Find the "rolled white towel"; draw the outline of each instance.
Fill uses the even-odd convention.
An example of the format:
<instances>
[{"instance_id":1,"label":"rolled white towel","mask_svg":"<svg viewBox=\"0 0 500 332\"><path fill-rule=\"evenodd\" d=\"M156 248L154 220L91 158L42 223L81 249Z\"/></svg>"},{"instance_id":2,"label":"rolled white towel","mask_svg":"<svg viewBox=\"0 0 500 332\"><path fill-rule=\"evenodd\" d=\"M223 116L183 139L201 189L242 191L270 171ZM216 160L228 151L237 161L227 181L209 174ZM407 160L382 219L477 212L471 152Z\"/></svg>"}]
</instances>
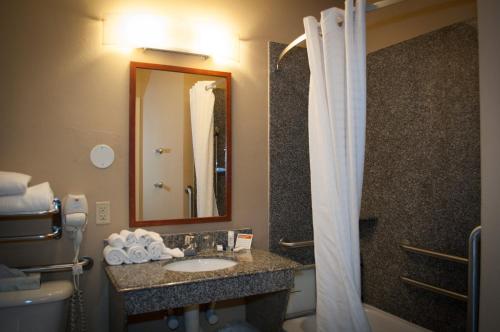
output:
<instances>
[{"instance_id":1,"label":"rolled white towel","mask_svg":"<svg viewBox=\"0 0 500 332\"><path fill-rule=\"evenodd\" d=\"M162 242L151 242L147 247L147 251L151 260L160 260L163 253L164 246Z\"/></svg>"},{"instance_id":2,"label":"rolled white towel","mask_svg":"<svg viewBox=\"0 0 500 332\"><path fill-rule=\"evenodd\" d=\"M137 243L138 243L146 247L153 242L161 240L162 242L161 238L158 233L147 231L143 229L139 228L134 231L134 233L137 239Z\"/></svg>"},{"instance_id":3,"label":"rolled white towel","mask_svg":"<svg viewBox=\"0 0 500 332\"><path fill-rule=\"evenodd\" d=\"M28 188L23 195L9 196L0 196L0 215L3 214L30 213L49 210L53 207L54 194L48 182L46 182Z\"/></svg>"},{"instance_id":4,"label":"rolled white towel","mask_svg":"<svg viewBox=\"0 0 500 332\"><path fill-rule=\"evenodd\" d=\"M134 263L143 263L149 261L150 258L146 249L142 246L143 245L137 244L130 247L126 248L126 251L131 262Z\"/></svg>"},{"instance_id":5,"label":"rolled white towel","mask_svg":"<svg viewBox=\"0 0 500 332\"><path fill-rule=\"evenodd\" d=\"M172 259L172 256L162 253L162 254L158 260L163 260Z\"/></svg>"},{"instance_id":6,"label":"rolled white towel","mask_svg":"<svg viewBox=\"0 0 500 332\"><path fill-rule=\"evenodd\" d=\"M125 238L122 236L116 233L112 233L108 238L107 241L110 246L117 248L124 248L125 246Z\"/></svg>"},{"instance_id":7,"label":"rolled white towel","mask_svg":"<svg viewBox=\"0 0 500 332\"><path fill-rule=\"evenodd\" d=\"M125 247L129 247L137 243L137 239L135 233L125 229L120 231L120 236L124 239L125 243Z\"/></svg>"},{"instance_id":8,"label":"rolled white towel","mask_svg":"<svg viewBox=\"0 0 500 332\"><path fill-rule=\"evenodd\" d=\"M173 257L179 258L184 257L184 253L178 248L171 249L167 247L164 246L163 253L167 255L169 255Z\"/></svg>"},{"instance_id":9,"label":"rolled white towel","mask_svg":"<svg viewBox=\"0 0 500 332\"><path fill-rule=\"evenodd\" d=\"M109 265L120 265L124 263L126 264L130 264L131 262L126 251L120 248L113 247L109 245L103 249L103 254L104 258Z\"/></svg>"},{"instance_id":10,"label":"rolled white towel","mask_svg":"<svg viewBox=\"0 0 500 332\"><path fill-rule=\"evenodd\" d=\"M0 171L0 196L7 195L21 195L25 193L28 187L28 183L31 181L31 176L21 173Z\"/></svg>"},{"instance_id":11,"label":"rolled white towel","mask_svg":"<svg viewBox=\"0 0 500 332\"><path fill-rule=\"evenodd\" d=\"M159 242L163 243L163 239L160 235L159 233L153 232L149 232L150 235L154 242Z\"/></svg>"}]
</instances>

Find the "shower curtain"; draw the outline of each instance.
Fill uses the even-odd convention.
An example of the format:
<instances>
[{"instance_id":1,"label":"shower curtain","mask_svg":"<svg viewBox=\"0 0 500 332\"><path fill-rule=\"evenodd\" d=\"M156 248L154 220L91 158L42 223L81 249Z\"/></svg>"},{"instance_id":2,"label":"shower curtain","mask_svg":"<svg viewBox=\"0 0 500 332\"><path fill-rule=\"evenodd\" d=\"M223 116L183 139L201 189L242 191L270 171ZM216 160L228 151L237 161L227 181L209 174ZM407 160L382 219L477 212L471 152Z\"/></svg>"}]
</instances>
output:
<instances>
[{"instance_id":1,"label":"shower curtain","mask_svg":"<svg viewBox=\"0 0 500 332\"><path fill-rule=\"evenodd\" d=\"M194 158L196 181L196 195L197 217L205 217L218 216L214 188L214 107L215 97L213 91L209 88L215 81L197 81L190 90L190 109Z\"/></svg>"},{"instance_id":2,"label":"shower curtain","mask_svg":"<svg viewBox=\"0 0 500 332\"><path fill-rule=\"evenodd\" d=\"M365 1L357 1L355 10L352 0L346 0L345 11L337 8L328 9L322 12L320 24L314 17L304 17L309 65L311 72L309 98L309 139L313 219L317 291L317 331L331 332L356 331L370 331L370 326L364 313L361 301L359 231L359 219L364 161L365 122L366 108L366 61L365 38Z\"/></svg>"}]
</instances>

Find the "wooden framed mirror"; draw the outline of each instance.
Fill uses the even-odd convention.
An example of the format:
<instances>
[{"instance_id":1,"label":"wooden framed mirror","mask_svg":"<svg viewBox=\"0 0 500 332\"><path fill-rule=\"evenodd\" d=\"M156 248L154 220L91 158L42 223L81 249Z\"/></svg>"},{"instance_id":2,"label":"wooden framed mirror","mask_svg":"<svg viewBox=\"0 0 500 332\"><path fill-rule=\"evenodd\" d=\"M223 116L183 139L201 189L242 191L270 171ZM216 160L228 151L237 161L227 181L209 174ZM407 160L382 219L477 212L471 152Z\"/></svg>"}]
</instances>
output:
<instances>
[{"instance_id":1,"label":"wooden framed mirror","mask_svg":"<svg viewBox=\"0 0 500 332\"><path fill-rule=\"evenodd\" d=\"M231 217L231 73L148 63L131 62L130 73L129 162L129 226L136 227L207 222L228 221Z\"/></svg>"}]
</instances>

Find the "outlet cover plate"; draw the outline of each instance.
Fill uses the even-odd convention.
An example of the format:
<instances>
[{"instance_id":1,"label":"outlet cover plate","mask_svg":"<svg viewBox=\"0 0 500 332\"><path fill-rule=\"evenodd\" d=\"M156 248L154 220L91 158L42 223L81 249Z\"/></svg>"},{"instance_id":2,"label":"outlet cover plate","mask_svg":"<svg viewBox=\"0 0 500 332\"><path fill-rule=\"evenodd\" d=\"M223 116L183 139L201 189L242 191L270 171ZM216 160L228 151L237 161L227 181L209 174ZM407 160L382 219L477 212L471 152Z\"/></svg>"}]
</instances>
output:
<instances>
[{"instance_id":1,"label":"outlet cover plate","mask_svg":"<svg viewBox=\"0 0 500 332\"><path fill-rule=\"evenodd\" d=\"M109 224L111 223L111 219L110 202L108 201L104 201L100 202L96 202L96 224L100 225L105 224Z\"/></svg>"}]
</instances>

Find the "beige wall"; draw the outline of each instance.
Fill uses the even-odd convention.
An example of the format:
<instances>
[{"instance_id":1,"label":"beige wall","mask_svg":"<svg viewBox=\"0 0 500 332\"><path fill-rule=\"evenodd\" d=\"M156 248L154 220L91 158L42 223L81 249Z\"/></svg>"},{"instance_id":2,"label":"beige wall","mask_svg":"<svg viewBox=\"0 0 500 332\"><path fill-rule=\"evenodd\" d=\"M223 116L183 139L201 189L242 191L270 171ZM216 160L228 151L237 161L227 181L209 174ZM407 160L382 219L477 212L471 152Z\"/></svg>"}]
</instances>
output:
<instances>
[{"instance_id":1,"label":"beige wall","mask_svg":"<svg viewBox=\"0 0 500 332\"><path fill-rule=\"evenodd\" d=\"M481 195L482 199L481 220L482 228L481 251L481 282L480 305L480 331L485 332L498 330L500 319L498 312L500 305L500 241L500 207L499 203L500 195L500 153L499 149L500 135L500 33L500 2L496 0L478 0L479 49L481 124L481 184L482 190Z\"/></svg>"},{"instance_id":2,"label":"beige wall","mask_svg":"<svg viewBox=\"0 0 500 332\"><path fill-rule=\"evenodd\" d=\"M419 0L417 1L407 0L397 4L368 14L367 19L367 51L371 52L440 28L455 23L464 21L476 17L476 2L473 0Z\"/></svg>"},{"instance_id":3,"label":"beige wall","mask_svg":"<svg viewBox=\"0 0 500 332\"><path fill-rule=\"evenodd\" d=\"M0 77L0 169L20 171L33 175L33 183L49 181L58 196L82 192L87 195L90 207L89 222L81 253L95 257L97 265L85 275L83 287L86 292L91 331L105 331L107 324L107 285L101 264L102 241L109 233L128 227L128 105L129 61L139 61L233 72L233 222L159 227L156 231L169 232L220 229L249 226L256 232L255 246L267 248L268 198L268 137L267 44L269 40L286 43L303 33L302 18L308 15L318 16L320 11L342 1L318 0L314 1L294 0L212 0L129 1L109 0L78 1L54 0L3 1L0 7L0 32L2 73ZM133 9L154 10L160 14L182 17L200 17L220 20L232 27L242 38L239 62L222 64L192 56L137 50L129 54L101 44L101 23L98 19L106 13ZM403 9L417 1L409 1L398 10L406 13L397 20L377 21L369 17L368 46L372 50L475 15L466 1L419 1L426 4L444 3L437 12L417 9L414 17ZM11 265L38 264L69 261L71 257L71 244L66 236L58 242L3 246L0 250L0 261ZM92 166L88 156L92 146L101 143L109 144L116 152L116 161L109 169L101 170ZM111 201L112 225L96 226L95 221L95 201ZM23 224L26 231L31 229Z\"/></svg>"}]
</instances>

